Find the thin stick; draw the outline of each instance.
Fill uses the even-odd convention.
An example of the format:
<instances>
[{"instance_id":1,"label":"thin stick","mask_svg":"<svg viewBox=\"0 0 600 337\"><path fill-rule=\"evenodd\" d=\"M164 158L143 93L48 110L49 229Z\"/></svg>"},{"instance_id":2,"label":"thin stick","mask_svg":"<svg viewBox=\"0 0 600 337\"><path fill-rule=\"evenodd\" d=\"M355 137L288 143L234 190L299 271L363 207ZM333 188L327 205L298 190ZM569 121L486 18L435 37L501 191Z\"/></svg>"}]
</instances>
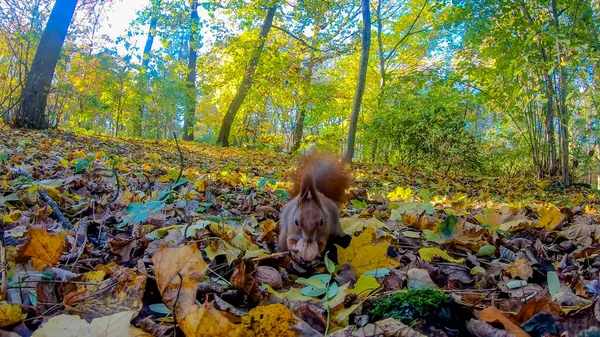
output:
<instances>
[{"instance_id":1,"label":"thin stick","mask_svg":"<svg viewBox=\"0 0 600 337\"><path fill-rule=\"evenodd\" d=\"M56 203L50 197L42 187L38 187L38 192L40 196L52 209L59 221L62 225L63 229L69 229L69 230L73 229L73 225L70 222L63 214Z\"/></svg>"},{"instance_id":2,"label":"thin stick","mask_svg":"<svg viewBox=\"0 0 600 337\"><path fill-rule=\"evenodd\" d=\"M8 282L7 273L6 255L4 246L0 241L0 266L2 279L2 283L1 287L0 296L3 301L5 301L7 297Z\"/></svg>"},{"instance_id":3,"label":"thin stick","mask_svg":"<svg viewBox=\"0 0 600 337\"><path fill-rule=\"evenodd\" d=\"M178 139L176 134L175 132L173 133L180 159L180 170L176 183L180 181L178 180L181 179L183 171L184 165L184 158L180 147L178 143Z\"/></svg>"}]
</instances>

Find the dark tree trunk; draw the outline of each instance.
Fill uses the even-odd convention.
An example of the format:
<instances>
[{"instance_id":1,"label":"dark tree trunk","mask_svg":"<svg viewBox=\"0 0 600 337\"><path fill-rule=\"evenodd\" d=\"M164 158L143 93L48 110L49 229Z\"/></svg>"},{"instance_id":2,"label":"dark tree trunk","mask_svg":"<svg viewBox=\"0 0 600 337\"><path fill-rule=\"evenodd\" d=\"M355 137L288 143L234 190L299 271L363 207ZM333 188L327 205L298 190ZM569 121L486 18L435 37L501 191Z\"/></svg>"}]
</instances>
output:
<instances>
[{"instance_id":1,"label":"dark tree trunk","mask_svg":"<svg viewBox=\"0 0 600 337\"><path fill-rule=\"evenodd\" d=\"M361 0L362 6L363 31L362 32L362 47L357 84L350 121L345 159L347 162L351 162L354 155L354 150L357 127L358 119L365 87L366 77L370 47L371 29L371 18L369 4L369 0Z\"/></svg>"},{"instance_id":2,"label":"dark tree trunk","mask_svg":"<svg viewBox=\"0 0 600 337\"><path fill-rule=\"evenodd\" d=\"M293 143L291 148L291 152L297 151L300 147L303 138L304 122L308 108L309 91L310 89L313 73L314 65L315 61L312 51L309 59L305 75L303 79L303 84L305 88L304 93L305 97L301 98L301 102L298 109L298 114L293 134Z\"/></svg>"},{"instance_id":3,"label":"dark tree trunk","mask_svg":"<svg viewBox=\"0 0 600 337\"><path fill-rule=\"evenodd\" d=\"M150 55L156 33L156 28L160 12L161 0L156 0L151 2L152 4L152 12L146 41L144 46L142 60L142 68L138 85L141 97L138 109L138 115L135 119L133 125L135 136L142 137L144 114L145 109L144 102L144 98L147 88L149 76L148 71L150 59Z\"/></svg>"},{"instance_id":4,"label":"dark tree trunk","mask_svg":"<svg viewBox=\"0 0 600 337\"><path fill-rule=\"evenodd\" d=\"M196 74L197 52L197 45L199 30L199 25L198 4L197 0L191 0L190 25L190 34L188 60L188 72L186 80L187 95L188 95L186 111L185 111L184 115L183 140L194 141L194 134L193 129L195 122L196 96Z\"/></svg>"},{"instance_id":5,"label":"dark tree trunk","mask_svg":"<svg viewBox=\"0 0 600 337\"><path fill-rule=\"evenodd\" d=\"M229 137L234 119L242 104L253 82L253 78L269 32L272 27L277 5L275 5L267 10L267 14L261 28L259 36L259 40L257 48L251 56L249 62L248 67L239 88L226 113L223 119L217 141L217 143L223 146L229 146Z\"/></svg>"},{"instance_id":6,"label":"dark tree trunk","mask_svg":"<svg viewBox=\"0 0 600 337\"><path fill-rule=\"evenodd\" d=\"M63 44L77 4L77 0L57 0L53 8L43 33L31 67L28 73L24 89L21 94L20 103L15 122L15 126L37 129L46 129L48 126L45 116L45 110L47 99L47 95Z\"/></svg>"}]
</instances>

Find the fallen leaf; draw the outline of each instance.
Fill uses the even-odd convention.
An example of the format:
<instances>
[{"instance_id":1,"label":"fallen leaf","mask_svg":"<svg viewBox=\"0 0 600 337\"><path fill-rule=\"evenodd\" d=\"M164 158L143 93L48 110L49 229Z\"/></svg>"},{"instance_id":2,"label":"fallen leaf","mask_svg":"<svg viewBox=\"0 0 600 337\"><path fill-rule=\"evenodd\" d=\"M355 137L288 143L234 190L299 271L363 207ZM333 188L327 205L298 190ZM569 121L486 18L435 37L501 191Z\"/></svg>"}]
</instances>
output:
<instances>
[{"instance_id":1,"label":"fallen leaf","mask_svg":"<svg viewBox=\"0 0 600 337\"><path fill-rule=\"evenodd\" d=\"M347 234L352 235L357 232L361 231L368 227L372 227L376 229L386 228L385 224L376 218L372 217L368 219L360 218L357 216L352 217L348 217L340 218L340 224L343 230Z\"/></svg>"},{"instance_id":2,"label":"fallen leaf","mask_svg":"<svg viewBox=\"0 0 600 337\"><path fill-rule=\"evenodd\" d=\"M529 278L533 276L533 271L532 267L533 263L525 259L521 258L517 258L514 263L510 265L507 269L508 273L513 277L518 277L523 280L527 280Z\"/></svg>"},{"instance_id":3,"label":"fallen leaf","mask_svg":"<svg viewBox=\"0 0 600 337\"><path fill-rule=\"evenodd\" d=\"M340 265L347 263L353 267L358 275L362 275L364 272L384 267L389 268L400 266L398 261L387 256L387 252L390 241L390 237L384 237L378 240L376 238L375 228L371 227L367 227L358 237L353 237L351 243L347 248L337 247L338 261Z\"/></svg>"},{"instance_id":4,"label":"fallen leaf","mask_svg":"<svg viewBox=\"0 0 600 337\"><path fill-rule=\"evenodd\" d=\"M299 288L289 288L291 289L285 292L278 292L274 290L271 286L264 284L266 285L262 285L267 289L269 293L279 298L284 299L295 302L296 301L301 302L314 300L312 297L306 296L301 293L301 289Z\"/></svg>"},{"instance_id":5,"label":"fallen leaf","mask_svg":"<svg viewBox=\"0 0 600 337\"><path fill-rule=\"evenodd\" d=\"M194 306L196 294L197 285L204 274L208 267L204 261L202 254L198 249L196 245L189 245L176 248L163 247L151 258L155 267L156 282L165 304L171 309L173 309L174 302L178 301L178 308L186 308ZM183 318L186 314L178 312L178 316Z\"/></svg>"},{"instance_id":6,"label":"fallen leaf","mask_svg":"<svg viewBox=\"0 0 600 337\"><path fill-rule=\"evenodd\" d=\"M34 268L41 271L48 265L54 265L59 262L64 246L64 240L62 234L50 234L47 230L38 228L31 228L27 234L29 241L23 246L19 252L19 257L31 257L32 264Z\"/></svg>"},{"instance_id":7,"label":"fallen leaf","mask_svg":"<svg viewBox=\"0 0 600 337\"><path fill-rule=\"evenodd\" d=\"M350 289L346 292L353 294L364 296L368 296L372 290L376 289L380 286L375 277L367 275L362 275L357 281L352 289Z\"/></svg>"},{"instance_id":8,"label":"fallen leaf","mask_svg":"<svg viewBox=\"0 0 600 337\"><path fill-rule=\"evenodd\" d=\"M91 324L76 315L65 315L61 315L50 318L47 322L43 323L41 327L33 333L32 337L72 337L91 336L95 336L95 331Z\"/></svg>"},{"instance_id":9,"label":"fallen leaf","mask_svg":"<svg viewBox=\"0 0 600 337\"><path fill-rule=\"evenodd\" d=\"M538 226L546 228L546 230L553 230L556 225L562 220L564 216L558 208L551 204L547 204L539 208L536 212L540 215Z\"/></svg>"},{"instance_id":10,"label":"fallen leaf","mask_svg":"<svg viewBox=\"0 0 600 337\"><path fill-rule=\"evenodd\" d=\"M25 317L20 306L15 304L10 304L5 301L0 302L0 328L15 324L23 320Z\"/></svg>"},{"instance_id":11,"label":"fallen leaf","mask_svg":"<svg viewBox=\"0 0 600 337\"><path fill-rule=\"evenodd\" d=\"M503 330L500 330L485 322L480 320L470 319L467 325L467 329L476 337L515 337L515 335Z\"/></svg>"},{"instance_id":12,"label":"fallen leaf","mask_svg":"<svg viewBox=\"0 0 600 337\"><path fill-rule=\"evenodd\" d=\"M424 260L428 262L432 262L436 257L441 258L447 261L456 263L460 263L464 262L464 258L457 259L450 257L447 252L444 251L438 248L432 247L428 248L423 248L419 249L419 254Z\"/></svg>"},{"instance_id":13,"label":"fallen leaf","mask_svg":"<svg viewBox=\"0 0 600 337\"><path fill-rule=\"evenodd\" d=\"M95 332L95 337L110 337L114 336L125 337L150 337L151 335L138 328L131 326L130 322L131 318L135 315L135 311L126 311L107 316L97 318L91 321L91 325Z\"/></svg>"},{"instance_id":14,"label":"fallen leaf","mask_svg":"<svg viewBox=\"0 0 600 337\"><path fill-rule=\"evenodd\" d=\"M216 336L217 337L234 337L251 336L243 326L234 324L230 321L218 310L214 307L213 303L207 301L202 306L192 305L184 311L188 314L182 318L178 318L179 324L186 337Z\"/></svg>"},{"instance_id":15,"label":"fallen leaf","mask_svg":"<svg viewBox=\"0 0 600 337\"><path fill-rule=\"evenodd\" d=\"M553 302L550 297L546 297L536 296L536 297L528 301L519 311L515 317L516 321L521 324L529 320L534 316L539 313L548 313L556 317L558 317L561 312L560 307L557 303Z\"/></svg>"},{"instance_id":16,"label":"fallen leaf","mask_svg":"<svg viewBox=\"0 0 600 337\"><path fill-rule=\"evenodd\" d=\"M294 337L298 336L298 331L296 331L294 327L298 322L298 320L294 314L286 307L280 304L271 304L264 306L259 306L249 311L247 315L243 316L241 320L246 329L256 336L275 337Z\"/></svg>"},{"instance_id":17,"label":"fallen leaf","mask_svg":"<svg viewBox=\"0 0 600 337\"><path fill-rule=\"evenodd\" d=\"M517 337L530 337L530 335L528 334L518 326L513 323L499 310L495 306L490 306L480 312L480 316L481 320L489 323L498 322L504 326L505 330Z\"/></svg>"}]
</instances>

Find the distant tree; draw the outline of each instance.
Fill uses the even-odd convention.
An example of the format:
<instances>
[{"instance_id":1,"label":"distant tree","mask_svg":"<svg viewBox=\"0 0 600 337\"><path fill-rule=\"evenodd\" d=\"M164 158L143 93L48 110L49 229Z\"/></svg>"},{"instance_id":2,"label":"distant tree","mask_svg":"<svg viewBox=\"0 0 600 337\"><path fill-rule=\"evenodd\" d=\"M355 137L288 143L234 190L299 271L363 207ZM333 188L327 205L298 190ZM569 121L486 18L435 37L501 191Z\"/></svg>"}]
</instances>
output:
<instances>
[{"instance_id":1,"label":"distant tree","mask_svg":"<svg viewBox=\"0 0 600 337\"><path fill-rule=\"evenodd\" d=\"M248 92L252 86L254 74L260 59L268 34L272 27L275 14L277 8L277 4L274 5L268 9L260 31L258 45L256 49L250 58L248 66L239 88L226 113L223 119L217 141L217 143L223 146L229 146L229 137L234 119L242 104Z\"/></svg>"},{"instance_id":2,"label":"distant tree","mask_svg":"<svg viewBox=\"0 0 600 337\"><path fill-rule=\"evenodd\" d=\"M188 64L188 71L186 79L187 96L187 104L184 116L183 139L185 140L194 141L194 136L193 127L195 123L196 95L196 71L197 57L198 35L200 31L198 9L198 0L191 0L190 17L190 34L189 41Z\"/></svg>"},{"instance_id":3,"label":"distant tree","mask_svg":"<svg viewBox=\"0 0 600 337\"><path fill-rule=\"evenodd\" d=\"M354 154L354 150L358 118L365 89L366 75L367 71L371 37L371 16L368 0L362 0L362 16L363 22L362 41L362 45L357 83L350 120L345 158L349 162L351 162Z\"/></svg>"},{"instance_id":4,"label":"distant tree","mask_svg":"<svg viewBox=\"0 0 600 337\"><path fill-rule=\"evenodd\" d=\"M37 129L44 129L49 127L45 117L45 110L48 91L51 85L53 75L77 4L77 0L57 0L51 13L42 36L30 69L27 75L25 86L21 94L20 101L20 105L16 115L15 126Z\"/></svg>"}]
</instances>

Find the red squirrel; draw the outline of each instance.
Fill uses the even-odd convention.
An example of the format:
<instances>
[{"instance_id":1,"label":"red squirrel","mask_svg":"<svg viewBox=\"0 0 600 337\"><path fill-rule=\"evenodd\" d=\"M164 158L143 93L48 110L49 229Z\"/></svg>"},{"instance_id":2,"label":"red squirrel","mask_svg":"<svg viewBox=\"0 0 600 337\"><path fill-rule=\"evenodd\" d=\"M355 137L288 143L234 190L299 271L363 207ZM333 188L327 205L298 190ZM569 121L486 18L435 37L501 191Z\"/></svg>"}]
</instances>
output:
<instances>
[{"instance_id":1,"label":"red squirrel","mask_svg":"<svg viewBox=\"0 0 600 337\"><path fill-rule=\"evenodd\" d=\"M325 152L315 152L301 157L299 166L293 175L293 188L290 195L292 199L283 207L280 222L279 247L281 251L291 251L293 259L305 265L314 265L321 256L331 240L344 235L339 218L339 205L345 201L345 190L350 186L352 178L349 170L346 164L333 154Z\"/></svg>"}]
</instances>

